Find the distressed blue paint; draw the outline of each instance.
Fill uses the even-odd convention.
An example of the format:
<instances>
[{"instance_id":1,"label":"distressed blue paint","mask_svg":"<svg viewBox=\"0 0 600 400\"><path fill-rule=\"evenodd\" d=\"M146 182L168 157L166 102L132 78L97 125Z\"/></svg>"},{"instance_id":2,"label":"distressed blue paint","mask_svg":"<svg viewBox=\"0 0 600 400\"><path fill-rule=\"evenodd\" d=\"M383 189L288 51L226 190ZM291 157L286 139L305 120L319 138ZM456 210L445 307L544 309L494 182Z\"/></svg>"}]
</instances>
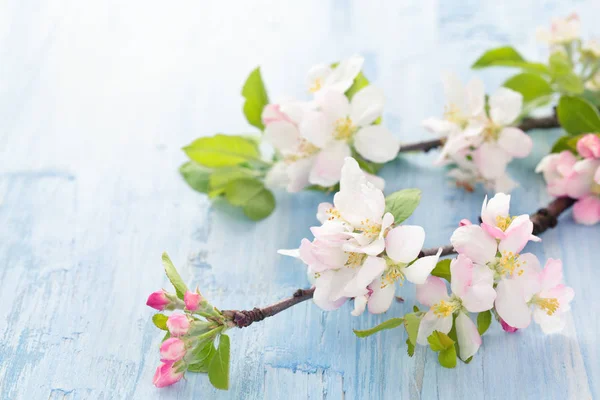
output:
<instances>
[{"instance_id":1,"label":"distressed blue paint","mask_svg":"<svg viewBox=\"0 0 600 400\"><path fill-rule=\"evenodd\" d=\"M428 137L419 121L440 112L443 102L439 73L455 69L464 79L474 75L467 67L485 48L510 42L531 58L545 54L532 38L535 26L574 9L582 15L586 32L593 32L600 8L596 0L567 3L556 0L355 2L337 1L207 3L195 1L67 1L11 0L0 3L0 305L0 397L4 399L213 398L434 398L451 399L482 398L583 399L600 397L600 318L593 308L600 302L595 247L600 241L600 229L575 225L567 216L531 250L542 257L561 257L565 262L567 280L577 293L565 335L545 336L536 328L508 336L494 325L472 363L450 370L440 368L434 354L420 347L413 358L407 358L402 330L388 331L367 340L356 340L350 328L364 329L408 310L414 302L414 288L403 289L406 304L395 304L387 316L351 317L348 309L325 314L308 302L245 330L232 332L232 387L228 393L213 390L203 375L161 391L151 386L161 334L150 323L151 310L144 305L146 294L167 283L160 265L160 253L166 249L191 285L199 285L210 299L225 309L268 304L307 284L304 269L292 260L279 257L275 249L294 247L309 231L317 203L331 198L321 193L277 194L278 209L269 219L257 224L225 214L226 205L210 206L208 200L186 188L176 173L184 157L179 148L199 135L250 131L241 114L240 86L249 70L260 63L272 97L304 93L304 73L312 64L358 53L366 55L366 73L387 92L386 122L404 142ZM417 186L424 190L423 204L409 220L427 228L427 246L444 244L461 217L475 218L484 193L467 194L448 186L442 172L430 166L436 154L406 156L383 169L389 190ZM535 132L536 152L510 167L523 186L515 192L514 213L530 212L550 200L532 169L560 132ZM498 69L479 72L490 89L500 84L509 72Z\"/></svg>"}]
</instances>

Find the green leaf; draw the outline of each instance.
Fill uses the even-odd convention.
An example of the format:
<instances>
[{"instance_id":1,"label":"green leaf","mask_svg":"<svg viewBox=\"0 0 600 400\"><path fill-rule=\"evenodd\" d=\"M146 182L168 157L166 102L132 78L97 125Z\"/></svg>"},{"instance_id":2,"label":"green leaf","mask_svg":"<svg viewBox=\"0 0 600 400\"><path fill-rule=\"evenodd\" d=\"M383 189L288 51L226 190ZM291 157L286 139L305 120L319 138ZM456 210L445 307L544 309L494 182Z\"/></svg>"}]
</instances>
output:
<instances>
[{"instance_id":1,"label":"green leaf","mask_svg":"<svg viewBox=\"0 0 600 400\"><path fill-rule=\"evenodd\" d=\"M507 46L501 47L489 50L482 55L472 66L473 69L478 69L495 66L508 67L513 67L536 73L547 74L548 70L546 66L540 63L527 62L513 47Z\"/></svg>"},{"instance_id":2,"label":"green leaf","mask_svg":"<svg viewBox=\"0 0 600 400\"><path fill-rule=\"evenodd\" d=\"M480 335L482 335L486 332L489 327L491 323L492 319L491 311L489 309L488 311L480 312L477 317L477 328Z\"/></svg>"},{"instance_id":3,"label":"green leaf","mask_svg":"<svg viewBox=\"0 0 600 400\"><path fill-rule=\"evenodd\" d=\"M457 363L457 356L456 349L453 345L449 348L441 351L438 356L438 360L441 365L446 368L455 368Z\"/></svg>"},{"instance_id":4,"label":"green leaf","mask_svg":"<svg viewBox=\"0 0 600 400\"><path fill-rule=\"evenodd\" d=\"M390 212L394 217L394 223L399 224L410 217L419 204L421 197L421 191L418 189L404 189L391 194L385 198L386 206L386 212Z\"/></svg>"},{"instance_id":5,"label":"green leaf","mask_svg":"<svg viewBox=\"0 0 600 400\"><path fill-rule=\"evenodd\" d=\"M209 340L209 341L204 343L200 343L192 352L190 359L187 361L189 362L188 371L202 373L208 373L210 364L216 352L213 341Z\"/></svg>"},{"instance_id":6,"label":"green leaf","mask_svg":"<svg viewBox=\"0 0 600 400\"><path fill-rule=\"evenodd\" d=\"M208 193L209 189L209 179L212 171L192 161L189 161L181 165L179 169L180 173L189 186L193 189L201 193Z\"/></svg>"},{"instance_id":7,"label":"green leaf","mask_svg":"<svg viewBox=\"0 0 600 400\"><path fill-rule=\"evenodd\" d=\"M558 118L561 125L570 135L577 135L583 133L600 132L600 115L596 107L583 98L571 96L562 96L559 101L557 112Z\"/></svg>"},{"instance_id":8,"label":"green leaf","mask_svg":"<svg viewBox=\"0 0 600 400\"><path fill-rule=\"evenodd\" d=\"M251 72L243 86L241 94L245 99L243 110L245 116L248 122L262 131L264 127L261 116L264 108L269 102L268 96L261 76L260 67L258 67Z\"/></svg>"},{"instance_id":9,"label":"green leaf","mask_svg":"<svg viewBox=\"0 0 600 400\"><path fill-rule=\"evenodd\" d=\"M228 390L229 386L229 373L230 351L230 341L228 335L222 334L219 340L219 344L214 355L211 360L208 369L208 374L210 382L215 388L223 390Z\"/></svg>"},{"instance_id":10,"label":"green leaf","mask_svg":"<svg viewBox=\"0 0 600 400\"><path fill-rule=\"evenodd\" d=\"M431 275L442 278L449 282L451 282L451 277L450 266L451 260L449 259L443 259L445 260L440 260L436 265L434 269L432 270Z\"/></svg>"},{"instance_id":11,"label":"green leaf","mask_svg":"<svg viewBox=\"0 0 600 400\"><path fill-rule=\"evenodd\" d=\"M530 102L539 98L547 96L553 93L553 90L548 81L537 74L525 72L513 76L504 82L504 87L511 89L522 94L524 102Z\"/></svg>"},{"instance_id":12,"label":"green leaf","mask_svg":"<svg viewBox=\"0 0 600 400\"><path fill-rule=\"evenodd\" d=\"M573 138L572 136L567 135L559 138L558 139L554 144L551 150L551 153L559 153L565 150L571 151L575 154L577 153L576 148L571 146L570 144Z\"/></svg>"},{"instance_id":13,"label":"green leaf","mask_svg":"<svg viewBox=\"0 0 600 400\"><path fill-rule=\"evenodd\" d=\"M243 207L243 211L248 218L255 221L261 220L267 217L272 213L275 208L275 199L273 194L269 189L264 188L264 189L248 200Z\"/></svg>"},{"instance_id":14,"label":"green leaf","mask_svg":"<svg viewBox=\"0 0 600 400\"><path fill-rule=\"evenodd\" d=\"M167 315L162 314L158 313L160 314L155 314L152 318L152 320L156 327L162 330L163 330L167 331L168 329L166 323L168 319Z\"/></svg>"},{"instance_id":15,"label":"green leaf","mask_svg":"<svg viewBox=\"0 0 600 400\"><path fill-rule=\"evenodd\" d=\"M253 171L247 168L236 166L232 167L227 167L214 170L209 180L209 197L213 198L226 192L227 185L231 182L239 179L254 178Z\"/></svg>"},{"instance_id":16,"label":"green leaf","mask_svg":"<svg viewBox=\"0 0 600 400\"><path fill-rule=\"evenodd\" d=\"M171 336L169 331L168 330L162 340L162 342L163 342L170 338Z\"/></svg>"},{"instance_id":17,"label":"green leaf","mask_svg":"<svg viewBox=\"0 0 600 400\"><path fill-rule=\"evenodd\" d=\"M407 352L409 357L413 357L414 356L415 346L408 338L406 341L407 348Z\"/></svg>"},{"instance_id":18,"label":"green leaf","mask_svg":"<svg viewBox=\"0 0 600 400\"><path fill-rule=\"evenodd\" d=\"M165 271L168 278L174 287L176 291L177 296L181 299L183 299L185 293L188 289L173 264L166 252L164 252L162 256L162 260Z\"/></svg>"},{"instance_id":19,"label":"green leaf","mask_svg":"<svg viewBox=\"0 0 600 400\"><path fill-rule=\"evenodd\" d=\"M361 71L356 77L353 82L351 86L345 93L348 99L351 100L354 95L363 88L369 85L369 81L368 80Z\"/></svg>"},{"instance_id":20,"label":"green leaf","mask_svg":"<svg viewBox=\"0 0 600 400\"><path fill-rule=\"evenodd\" d=\"M225 197L230 204L237 206L244 206L255 196L265 189L263 183L259 180L255 178L247 178L233 181L228 183L225 190Z\"/></svg>"},{"instance_id":21,"label":"green leaf","mask_svg":"<svg viewBox=\"0 0 600 400\"><path fill-rule=\"evenodd\" d=\"M407 333L409 341L414 345L418 344L417 343L417 336L420 323L422 317L416 313L409 313L404 316L404 326Z\"/></svg>"},{"instance_id":22,"label":"green leaf","mask_svg":"<svg viewBox=\"0 0 600 400\"><path fill-rule=\"evenodd\" d=\"M551 55L549 60L550 74L552 80L558 87L561 92L575 94L581 94L584 90L584 86L582 81L573 70L573 67L566 54L556 52Z\"/></svg>"},{"instance_id":23,"label":"green leaf","mask_svg":"<svg viewBox=\"0 0 600 400\"><path fill-rule=\"evenodd\" d=\"M427 338L431 349L436 352L444 350L454 346L454 341L447 335L443 333L436 330Z\"/></svg>"},{"instance_id":24,"label":"green leaf","mask_svg":"<svg viewBox=\"0 0 600 400\"><path fill-rule=\"evenodd\" d=\"M218 168L238 165L245 162L255 162L264 163L260 158L260 153L256 143L241 136L237 136L218 134L211 137L203 137L196 140L189 145L183 148L188 157L197 163L210 168Z\"/></svg>"},{"instance_id":25,"label":"green leaf","mask_svg":"<svg viewBox=\"0 0 600 400\"><path fill-rule=\"evenodd\" d=\"M353 330L356 336L362 338L367 337L376 333L383 330L392 329L397 327L403 324L404 320L403 318L392 318L387 320L380 324L372 328L365 330Z\"/></svg>"}]
</instances>

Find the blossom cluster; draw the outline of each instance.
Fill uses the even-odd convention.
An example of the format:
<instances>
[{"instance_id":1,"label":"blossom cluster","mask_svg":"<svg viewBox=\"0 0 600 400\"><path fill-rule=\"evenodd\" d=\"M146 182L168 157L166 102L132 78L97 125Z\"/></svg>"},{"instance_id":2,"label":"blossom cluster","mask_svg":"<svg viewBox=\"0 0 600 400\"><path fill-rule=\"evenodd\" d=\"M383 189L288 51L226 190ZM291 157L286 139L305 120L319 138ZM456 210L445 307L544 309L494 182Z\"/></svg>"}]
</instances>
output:
<instances>
[{"instance_id":1,"label":"blossom cluster","mask_svg":"<svg viewBox=\"0 0 600 400\"><path fill-rule=\"evenodd\" d=\"M468 313L492 312L505 330L511 332L528 327L533 318L546 334L560 331L565 325L564 313L569 310L569 305L574 295L573 290L562 283L562 264L560 260L548 259L543 269L535 254L521 252L529 241L540 241L532 235L533 225L528 215L509 216L510 195L500 193L482 204L481 225L475 225L464 219L450 238L458 256L450 262L451 295L448 294L444 281L440 277L430 276L425 284L417 286L417 300L430 308L422 318L419 326L417 343L426 345L428 337L435 331L447 334L455 325L461 359L466 361L476 353L482 342L480 333Z\"/></svg>"},{"instance_id":2,"label":"blossom cluster","mask_svg":"<svg viewBox=\"0 0 600 400\"><path fill-rule=\"evenodd\" d=\"M281 254L300 258L308 267L308 274L315 286L314 301L323 310L335 310L350 299L354 299L354 309L352 315L359 316L366 309L375 314L387 311L393 301L397 282L401 282L405 279L416 284L422 284L438 261L441 250L436 255L418 258L425 239L425 232L422 227L414 225L397 225L402 221L386 210L386 200L381 190L370 183L354 158L347 157L341 172L340 191L334 195L334 204L321 203L318 208L317 218L322 224L311 228L314 240L303 239L298 250L279 250ZM398 192L397 207L391 207L394 196L389 197L387 209L403 209L412 208L408 214L404 213L403 219L408 217L418 202L411 199L402 204L402 192Z\"/></svg>"},{"instance_id":3,"label":"blossom cluster","mask_svg":"<svg viewBox=\"0 0 600 400\"><path fill-rule=\"evenodd\" d=\"M542 173L547 184L547 189L550 195L558 197L565 196L577 199L573 211L575 221L582 224L591 225L600 222L600 134L586 134L579 139L576 146L577 154L567 150L545 156L537 166L536 172Z\"/></svg>"},{"instance_id":4,"label":"blossom cluster","mask_svg":"<svg viewBox=\"0 0 600 400\"><path fill-rule=\"evenodd\" d=\"M359 56L353 56L334 67L326 65L319 65L312 68L308 74L309 90L315 95L311 101L303 101L288 99L267 105L262 112L262 121L265 126L264 139L276 149L276 160L265 178L265 183L270 187L285 187L290 192L296 192L310 186L316 186L328 188L336 185L340 180L341 168L346 157L354 156L373 163L385 163L394 159L397 155L400 146L398 141L388 129L379 123L382 113L385 100L381 90L371 85L364 86L354 93L349 92L361 70L364 59ZM372 175L368 178L379 187L383 187L383 180Z\"/></svg>"},{"instance_id":5,"label":"blossom cluster","mask_svg":"<svg viewBox=\"0 0 600 400\"><path fill-rule=\"evenodd\" d=\"M507 88L499 88L487 101L483 83L480 79L473 78L464 86L454 74L446 74L443 79L446 102L443 118L428 118L422 122L425 128L445 138L445 143L436 164L453 166L447 174L455 180L457 185L471 191L477 183L481 183L488 189L498 192L510 192L517 184L506 173L507 166L513 158L522 158L528 156L533 146L532 139L520 129L514 126L522 112L523 96L519 93Z\"/></svg>"}]
</instances>

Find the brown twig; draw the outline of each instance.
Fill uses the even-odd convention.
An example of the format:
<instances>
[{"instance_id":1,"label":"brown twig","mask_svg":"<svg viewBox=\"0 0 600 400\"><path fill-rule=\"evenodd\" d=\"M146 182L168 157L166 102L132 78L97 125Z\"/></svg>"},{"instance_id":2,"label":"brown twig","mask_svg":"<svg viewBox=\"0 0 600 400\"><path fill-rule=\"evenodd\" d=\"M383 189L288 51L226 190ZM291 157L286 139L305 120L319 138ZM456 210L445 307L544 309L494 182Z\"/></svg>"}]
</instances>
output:
<instances>
[{"instance_id":1,"label":"brown twig","mask_svg":"<svg viewBox=\"0 0 600 400\"><path fill-rule=\"evenodd\" d=\"M299 289L290 297L263 308L255 308L251 310L227 310L222 312L229 321L232 327L244 328L255 322L261 321L304 301L311 299L314 294L315 288L308 289ZM574 204L576 200L566 197L562 197L554 200L546 207L539 210L530 216L534 226L533 230L533 234L537 235L542 233L547 230L556 226L558 222L557 218ZM442 251L441 256L448 256L456 253L452 245L447 245L442 247ZM421 251L418 258L437 254L438 248L429 248Z\"/></svg>"},{"instance_id":2,"label":"brown twig","mask_svg":"<svg viewBox=\"0 0 600 400\"><path fill-rule=\"evenodd\" d=\"M547 129L559 127L560 125L555 112L553 115L545 117L535 118L525 118L518 126L518 128L524 131L528 131L536 129ZM399 153L413 152L415 151L426 152L444 145L446 138L435 139L426 141L401 145Z\"/></svg>"}]
</instances>

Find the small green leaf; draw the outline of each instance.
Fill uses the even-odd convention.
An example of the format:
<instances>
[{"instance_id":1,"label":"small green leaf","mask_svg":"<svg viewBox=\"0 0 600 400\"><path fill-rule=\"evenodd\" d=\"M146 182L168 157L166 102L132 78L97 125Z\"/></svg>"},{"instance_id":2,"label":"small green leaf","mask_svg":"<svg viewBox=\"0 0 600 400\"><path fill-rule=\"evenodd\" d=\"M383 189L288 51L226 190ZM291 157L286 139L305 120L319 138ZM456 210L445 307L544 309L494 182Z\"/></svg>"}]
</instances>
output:
<instances>
[{"instance_id":1,"label":"small green leaf","mask_svg":"<svg viewBox=\"0 0 600 400\"><path fill-rule=\"evenodd\" d=\"M269 100L260 71L260 67L256 67L249 75L242 89L241 93L245 100L243 111L248 122L262 131L264 128L262 121L262 113L265 106L269 104Z\"/></svg>"},{"instance_id":2,"label":"small green leaf","mask_svg":"<svg viewBox=\"0 0 600 400\"><path fill-rule=\"evenodd\" d=\"M431 349L436 352L444 350L454 346L454 341L447 335L443 333L436 330L427 338Z\"/></svg>"},{"instance_id":3,"label":"small green leaf","mask_svg":"<svg viewBox=\"0 0 600 400\"><path fill-rule=\"evenodd\" d=\"M225 197L230 204L237 206L243 206L248 203L251 199L265 189L263 184L260 180L253 178L246 178L233 181L228 183L225 190Z\"/></svg>"},{"instance_id":4,"label":"small green leaf","mask_svg":"<svg viewBox=\"0 0 600 400\"><path fill-rule=\"evenodd\" d=\"M181 299L183 299L185 293L188 289L173 264L166 252L164 252L162 256L162 260L165 271L167 276L174 287L176 291L177 296Z\"/></svg>"},{"instance_id":5,"label":"small green leaf","mask_svg":"<svg viewBox=\"0 0 600 400\"><path fill-rule=\"evenodd\" d=\"M434 269L432 270L431 275L442 278L449 282L451 282L451 277L450 266L451 260L449 259L443 259L445 260L440 260L436 265Z\"/></svg>"},{"instance_id":6,"label":"small green leaf","mask_svg":"<svg viewBox=\"0 0 600 400\"><path fill-rule=\"evenodd\" d=\"M407 352L410 358L414 356L415 346L408 338L406 341L407 348Z\"/></svg>"},{"instance_id":7,"label":"small green leaf","mask_svg":"<svg viewBox=\"0 0 600 400\"><path fill-rule=\"evenodd\" d=\"M162 330L163 330L167 331L168 329L166 323L168 319L167 315L162 314L158 313L160 314L155 314L152 318L152 320L156 327Z\"/></svg>"},{"instance_id":8,"label":"small green leaf","mask_svg":"<svg viewBox=\"0 0 600 400\"><path fill-rule=\"evenodd\" d=\"M356 336L362 338L367 337L376 333L383 330L392 329L397 327L403 324L404 320L403 318L392 318L387 320L380 324L372 328L365 330L353 330Z\"/></svg>"},{"instance_id":9,"label":"small green leaf","mask_svg":"<svg viewBox=\"0 0 600 400\"><path fill-rule=\"evenodd\" d=\"M170 338L171 336L169 331L168 330L162 340L162 342L163 342Z\"/></svg>"},{"instance_id":10,"label":"small green leaf","mask_svg":"<svg viewBox=\"0 0 600 400\"><path fill-rule=\"evenodd\" d=\"M181 165L179 169L180 173L188 185L193 189L201 193L208 193L209 187L209 179L212 171L192 161L189 161Z\"/></svg>"},{"instance_id":11,"label":"small green leaf","mask_svg":"<svg viewBox=\"0 0 600 400\"><path fill-rule=\"evenodd\" d=\"M263 187L263 189L247 201L243 207L243 210L246 216L252 220L256 221L261 220L267 217L272 213L275 208L275 199L273 193L269 190Z\"/></svg>"},{"instance_id":12,"label":"small green leaf","mask_svg":"<svg viewBox=\"0 0 600 400\"><path fill-rule=\"evenodd\" d=\"M559 153L565 150L571 151L575 154L577 153L576 148L570 147L570 143L573 138L572 136L567 135L559 138L558 139L554 144L551 149L551 153Z\"/></svg>"},{"instance_id":13,"label":"small green leaf","mask_svg":"<svg viewBox=\"0 0 600 400\"><path fill-rule=\"evenodd\" d=\"M188 367L188 371L202 373L208 373L210 364L216 352L213 341L209 340L209 342L201 343L191 352L191 356L188 361L189 365Z\"/></svg>"},{"instance_id":14,"label":"small green leaf","mask_svg":"<svg viewBox=\"0 0 600 400\"><path fill-rule=\"evenodd\" d=\"M569 60L567 55L559 52L556 52L551 55L549 60L550 74L553 82L557 85L559 90L564 93L579 94L583 93L584 89L583 83L581 80L573 70L573 66Z\"/></svg>"},{"instance_id":15,"label":"small green leaf","mask_svg":"<svg viewBox=\"0 0 600 400\"><path fill-rule=\"evenodd\" d=\"M218 134L211 137L203 137L196 140L189 145L183 148L188 157L197 163L210 168L218 168L238 165L245 162L253 162L264 163L260 158L260 153L258 147L255 142L244 137L240 136Z\"/></svg>"},{"instance_id":16,"label":"small green leaf","mask_svg":"<svg viewBox=\"0 0 600 400\"><path fill-rule=\"evenodd\" d=\"M453 345L449 348L441 351L438 356L438 360L441 365L446 368L455 368L457 363L457 356L456 349Z\"/></svg>"},{"instance_id":17,"label":"small green leaf","mask_svg":"<svg viewBox=\"0 0 600 400\"><path fill-rule=\"evenodd\" d=\"M421 197L421 191L418 189L404 189L391 194L385 198L386 206L386 212L390 212L394 217L394 223L399 224L406 220L409 216L410 217L419 204Z\"/></svg>"},{"instance_id":18,"label":"small green leaf","mask_svg":"<svg viewBox=\"0 0 600 400\"><path fill-rule=\"evenodd\" d=\"M208 374L210 382L215 388L223 390L228 390L229 386L229 374L230 352L230 341L228 336L223 333L220 337L218 347L210 362L208 369Z\"/></svg>"},{"instance_id":19,"label":"small green leaf","mask_svg":"<svg viewBox=\"0 0 600 400\"><path fill-rule=\"evenodd\" d=\"M209 197L213 198L222 194L225 193L227 185L231 182L239 179L254 178L253 171L247 168L236 166L232 167L225 167L214 170L209 180Z\"/></svg>"},{"instance_id":20,"label":"small green leaf","mask_svg":"<svg viewBox=\"0 0 600 400\"><path fill-rule=\"evenodd\" d=\"M562 96L559 101L557 112L558 118L561 125L569 134L576 135L586 133L600 132L600 115L596 107L583 98L571 96Z\"/></svg>"},{"instance_id":21,"label":"small green leaf","mask_svg":"<svg viewBox=\"0 0 600 400\"><path fill-rule=\"evenodd\" d=\"M417 343L417 339L418 331L420 323L422 316L415 313L409 313L404 316L404 326L407 333L409 341L414 345L418 344Z\"/></svg>"},{"instance_id":22,"label":"small green leaf","mask_svg":"<svg viewBox=\"0 0 600 400\"><path fill-rule=\"evenodd\" d=\"M348 99L351 100L354 95L359 91L370 84L368 80L361 71L355 78L351 87L345 93Z\"/></svg>"},{"instance_id":23,"label":"small green leaf","mask_svg":"<svg viewBox=\"0 0 600 400\"><path fill-rule=\"evenodd\" d=\"M501 47L489 50L482 55L472 66L473 69L478 69L495 66L520 68L526 71L544 74L548 74L548 68L544 65L540 63L527 62L513 47L507 46Z\"/></svg>"},{"instance_id":24,"label":"small green leaf","mask_svg":"<svg viewBox=\"0 0 600 400\"><path fill-rule=\"evenodd\" d=\"M489 311L480 312L477 317L477 328L480 335L482 335L486 332L490 325L492 320L492 316L490 311L488 310Z\"/></svg>"},{"instance_id":25,"label":"small green leaf","mask_svg":"<svg viewBox=\"0 0 600 400\"><path fill-rule=\"evenodd\" d=\"M538 74L524 72L513 76L506 81L503 86L513 90L522 94L524 102L529 102L549 95L553 93L553 89L547 81Z\"/></svg>"}]
</instances>

